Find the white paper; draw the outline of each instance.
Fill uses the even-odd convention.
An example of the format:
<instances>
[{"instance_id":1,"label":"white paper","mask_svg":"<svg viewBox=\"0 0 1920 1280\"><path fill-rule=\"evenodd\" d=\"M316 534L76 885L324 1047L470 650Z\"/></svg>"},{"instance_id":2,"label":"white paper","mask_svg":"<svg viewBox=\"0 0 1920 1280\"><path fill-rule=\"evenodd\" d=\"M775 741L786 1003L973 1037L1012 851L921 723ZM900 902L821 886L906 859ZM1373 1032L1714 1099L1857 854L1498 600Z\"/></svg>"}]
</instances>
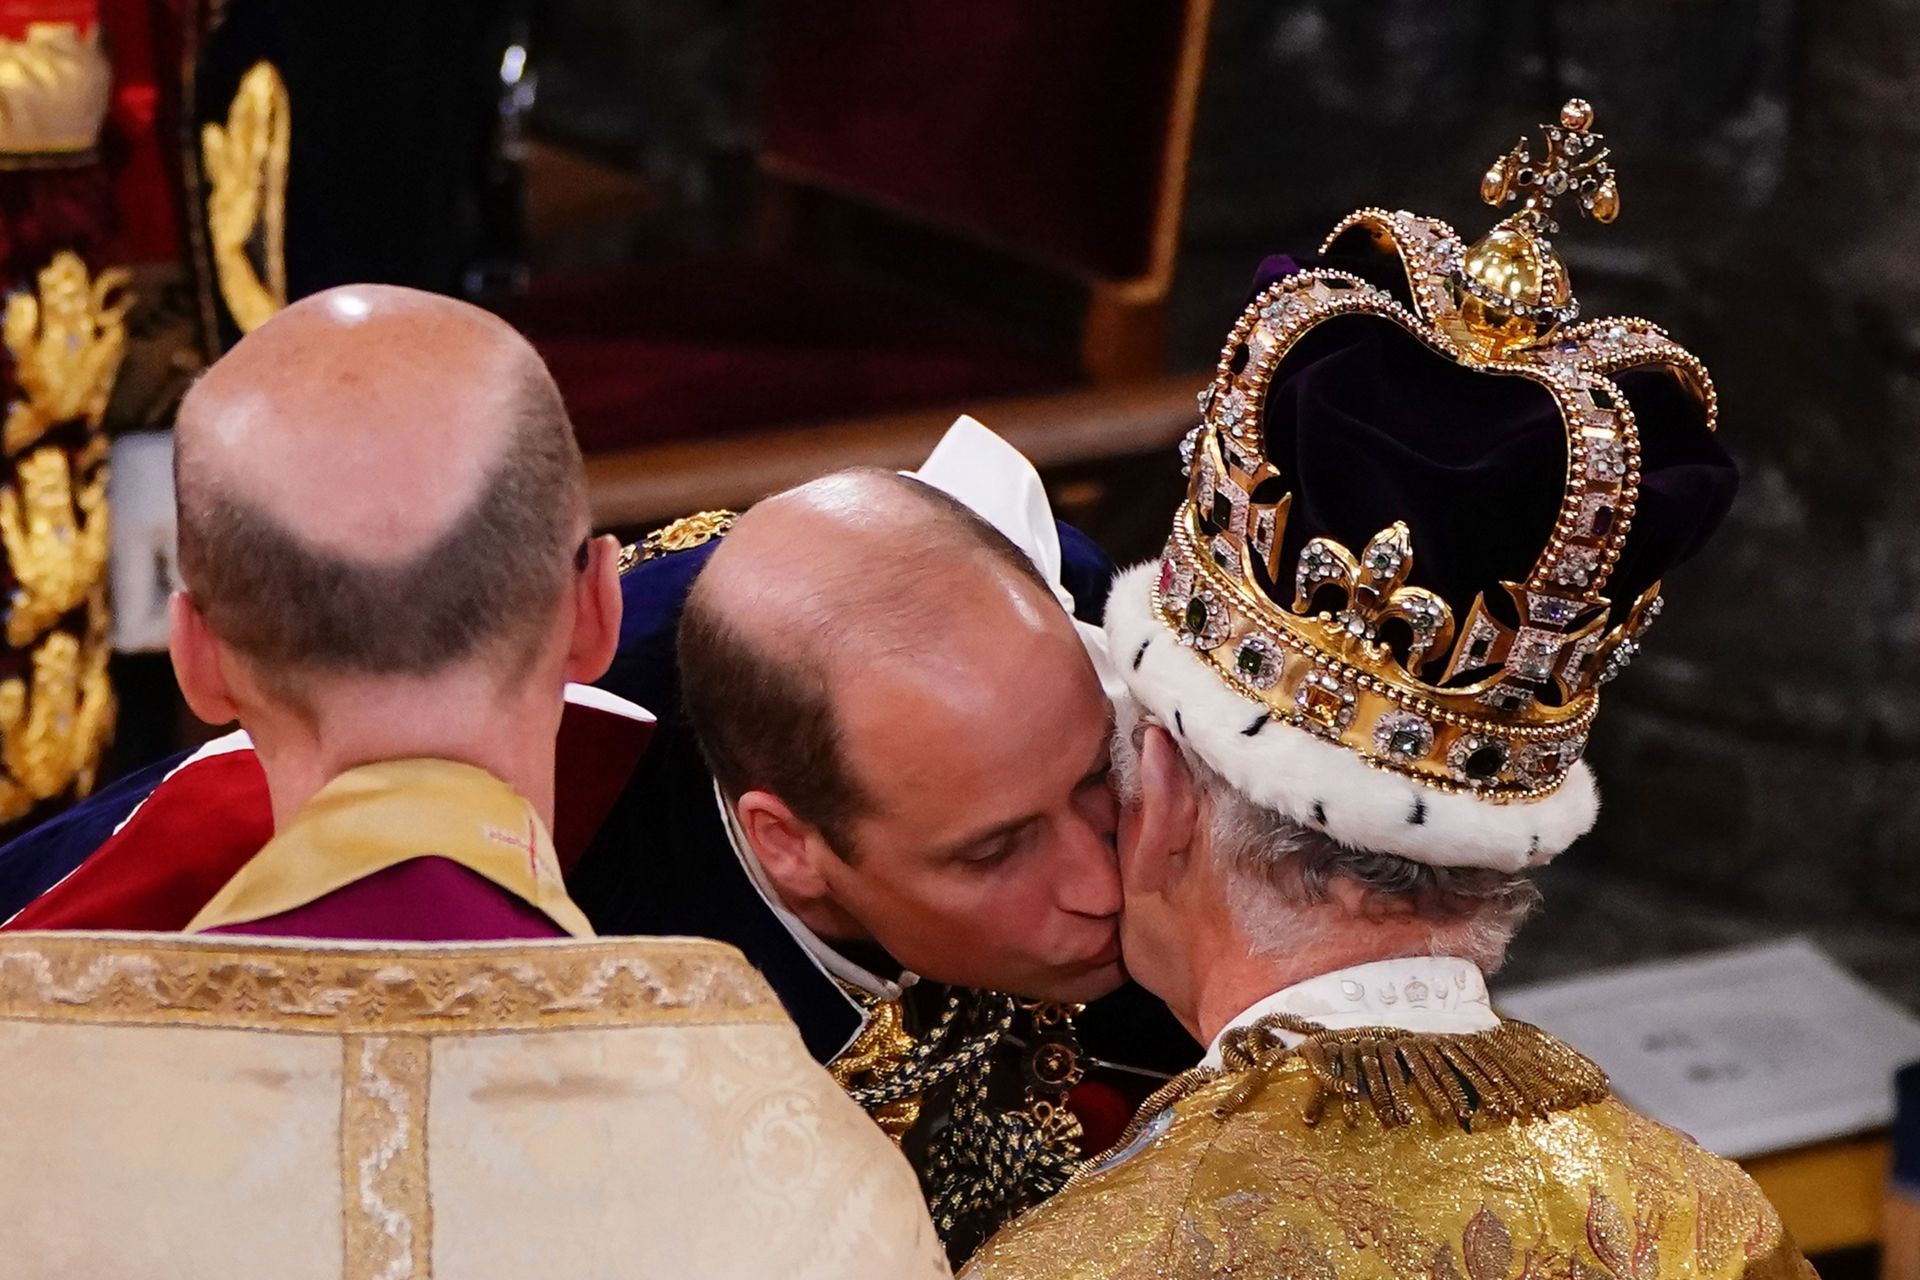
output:
<instances>
[{"instance_id":1,"label":"white paper","mask_svg":"<svg viewBox=\"0 0 1920 1280\"><path fill-rule=\"evenodd\" d=\"M110 458L109 503L112 515L110 567L113 648L120 652L164 651L168 641L167 597L182 586L178 575L171 432L146 432L125 435L113 440Z\"/></svg>"},{"instance_id":2,"label":"white paper","mask_svg":"<svg viewBox=\"0 0 1920 1280\"><path fill-rule=\"evenodd\" d=\"M1920 1059L1920 1022L1865 985L1804 938L1788 941L1633 966L1495 993L1494 1005L1503 1015L1538 1025L1579 1049L1607 1071L1622 1101L1692 1136L1720 1156L1742 1158L1881 1128L1893 1115L1893 1074L1899 1066Z\"/></svg>"}]
</instances>

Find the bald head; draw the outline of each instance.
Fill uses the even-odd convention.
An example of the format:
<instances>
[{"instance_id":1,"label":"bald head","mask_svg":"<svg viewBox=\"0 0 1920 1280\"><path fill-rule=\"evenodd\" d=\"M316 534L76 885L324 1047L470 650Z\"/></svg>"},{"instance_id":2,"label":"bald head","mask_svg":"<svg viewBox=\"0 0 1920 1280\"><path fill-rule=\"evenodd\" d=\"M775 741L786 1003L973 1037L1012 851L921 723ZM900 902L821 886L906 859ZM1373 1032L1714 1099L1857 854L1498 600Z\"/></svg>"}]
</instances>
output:
<instances>
[{"instance_id":1,"label":"bald head","mask_svg":"<svg viewBox=\"0 0 1920 1280\"><path fill-rule=\"evenodd\" d=\"M773 791L805 818L833 834L862 809L862 788L845 763L831 692L845 674L904 659L928 666L973 634L1005 639L1023 631L1073 631L1030 558L990 524L938 489L891 472L863 469L836 473L765 500L743 515L699 576L682 617L679 644L686 709L716 777L731 795L754 789Z\"/></svg>"},{"instance_id":2,"label":"bald head","mask_svg":"<svg viewBox=\"0 0 1920 1280\"><path fill-rule=\"evenodd\" d=\"M557 391L533 349L507 325L480 309L437 295L384 286L347 286L304 298L248 335L210 369L183 400L175 429L182 575L213 631L271 676L287 679L306 673L428 674L491 645L541 632L564 587L572 548L586 533L581 461Z\"/></svg>"}]
</instances>

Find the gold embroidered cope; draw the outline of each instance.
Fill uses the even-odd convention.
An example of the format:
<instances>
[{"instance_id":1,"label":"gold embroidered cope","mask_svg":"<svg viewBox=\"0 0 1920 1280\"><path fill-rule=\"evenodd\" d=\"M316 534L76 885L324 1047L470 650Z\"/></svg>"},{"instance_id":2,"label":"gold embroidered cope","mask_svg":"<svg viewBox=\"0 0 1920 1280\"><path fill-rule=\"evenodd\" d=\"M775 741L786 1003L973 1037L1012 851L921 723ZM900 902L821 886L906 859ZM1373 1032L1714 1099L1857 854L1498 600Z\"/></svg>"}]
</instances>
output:
<instances>
[{"instance_id":1,"label":"gold embroidered cope","mask_svg":"<svg viewBox=\"0 0 1920 1280\"><path fill-rule=\"evenodd\" d=\"M8 1123L0 1128L0 1250L19 1275L141 1275L158 1253L175 1272L205 1280L256 1280L266 1258L275 1280L399 1280L665 1275L750 1280L801 1274L848 1280L940 1280L948 1271L911 1169L811 1058L770 988L735 949L699 939L641 939L445 945L269 942L176 935L0 934L0 1063L13 1087Z\"/></svg>"},{"instance_id":2,"label":"gold embroidered cope","mask_svg":"<svg viewBox=\"0 0 1920 1280\"><path fill-rule=\"evenodd\" d=\"M1132 1140L987 1245L962 1274L962 1280L1181 1280L1243 1275L1325 1280L1629 1280L1806 1277L1813 1275L1759 1191L1739 1169L1607 1096L1603 1075L1571 1049L1524 1024L1506 1023L1494 1030L1466 1036L1425 1036L1379 1029L1310 1033L1297 1049L1270 1039L1227 1054L1228 1069L1193 1073L1143 1109Z\"/></svg>"}]
</instances>

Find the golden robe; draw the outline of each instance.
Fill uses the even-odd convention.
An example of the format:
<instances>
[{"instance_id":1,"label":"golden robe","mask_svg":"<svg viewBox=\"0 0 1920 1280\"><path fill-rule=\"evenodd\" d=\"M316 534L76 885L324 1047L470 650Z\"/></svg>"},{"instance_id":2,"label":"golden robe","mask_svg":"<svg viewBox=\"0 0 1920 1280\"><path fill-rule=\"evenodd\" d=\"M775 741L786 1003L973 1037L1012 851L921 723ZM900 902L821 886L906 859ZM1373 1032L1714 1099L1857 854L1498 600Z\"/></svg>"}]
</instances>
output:
<instances>
[{"instance_id":1,"label":"golden robe","mask_svg":"<svg viewBox=\"0 0 1920 1280\"><path fill-rule=\"evenodd\" d=\"M154 935L19 932L0 935L0 1075L7 1089L0 1153L0 1276L48 1280L165 1277L225 1280L946 1280L948 1269L911 1167L814 1061L768 985L733 948L694 938L643 938L417 945Z\"/></svg>"},{"instance_id":2,"label":"golden robe","mask_svg":"<svg viewBox=\"0 0 1920 1280\"><path fill-rule=\"evenodd\" d=\"M1136 1136L992 1240L963 1271L962 1280L1165 1280L1190 1277L1284 1277L1308 1280L1630 1280L1804 1277L1814 1276L1757 1187L1737 1167L1611 1098L1600 1070L1561 1043L1522 1023L1471 1035L1435 1036L1372 1028L1346 1033L1313 1028L1295 1049L1271 1036L1228 1054L1226 1068L1191 1072L1143 1108Z\"/></svg>"}]
</instances>

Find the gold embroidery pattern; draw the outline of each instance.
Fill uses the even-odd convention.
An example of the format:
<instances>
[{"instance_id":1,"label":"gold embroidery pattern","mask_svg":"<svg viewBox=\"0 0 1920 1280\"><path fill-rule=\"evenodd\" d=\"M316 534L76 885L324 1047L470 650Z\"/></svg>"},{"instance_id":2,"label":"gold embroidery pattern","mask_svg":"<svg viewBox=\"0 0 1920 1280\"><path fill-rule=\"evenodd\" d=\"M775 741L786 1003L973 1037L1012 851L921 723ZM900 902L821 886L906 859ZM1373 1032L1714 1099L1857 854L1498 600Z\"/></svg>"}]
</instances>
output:
<instances>
[{"instance_id":1,"label":"gold embroidery pattern","mask_svg":"<svg viewBox=\"0 0 1920 1280\"><path fill-rule=\"evenodd\" d=\"M109 540L107 444L99 430L124 351L127 271L114 269L92 279L79 256L63 251L38 273L34 288L9 295L0 327L19 395L8 407L0 439L14 472L14 484L0 489L0 543L15 584L7 605L6 642L27 654L28 673L0 681L0 823L23 817L39 802L69 792L87 795L112 728L116 708L107 672L109 618L105 585ZM83 607L84 619L76 629L54 629ZM49 436L77 428L79 441Z\"/></svg>"},{"instance_id":2,"label":"gold embroidery pattern","mask_svg":"<svg viewBox=\"0 0 1920 1280\"><path fill-rule=\"evenodd\" d=\"M1304 1054L1293 1052L1266 1067L1244 1066L1189 1083L1133 1154L1098 1166L988 1244L963 1273L966 1280L1163 1280L1233 1275L1339 1277L1350 1280L1805 1280L1812 1275L1758 1189L1736 1168L1610 1098L1463 1126L1445 1105L1421 1105L1402 1123L1392 1107L1362 1106L1351 1124L1311 1120L1316 1111L1334 1114L1324 1082ZM1350 1060L1335 1052L1326 1060L1345 1075Z\"/></svg>"},{"instance_id":3,"label":"gold embroidery pattern","mask_svg":"<svg viewBox=\"0 0 1920 1280\"><path fill-rule=\"evenodd\" d=\"M431 1054L430 1041L418 1036L347 1036L342 1040L345 1089L342 1102L341 1157L346 1280L430 1280L432 1231L426 1122Z\"/></svg>"},{"instance_id":4,"label":"gold embroidery pattern","mask_svg":"<svg viewBox=\"0 0 1920 1280\"><path fill-rule=\"evenodd\" d=\"M285 200L290 140L290 100L284 81L270 62L257 62L242 78L224 126L211 122L202 129L202 150L208 182L207 219L215 271L223 300L241 333L249 332L286 306L288 298L285 253Z\"/></svg>"},{"instance_id":5,"label":"gold embroidery pattern","mask_svg":"<svg viewBox=\"0 0 1920 1280\"><path fill-rule=\"evenodd\" d=\"M0 935L0 1017L31 1021L196 1025L331 1034L420 1034L558 1028L784 1022L787 1016L763 978L732 947L697 939L648 939L511 946L302 948L247 941L55 933Z\"/></svg>"}]
</instances>

